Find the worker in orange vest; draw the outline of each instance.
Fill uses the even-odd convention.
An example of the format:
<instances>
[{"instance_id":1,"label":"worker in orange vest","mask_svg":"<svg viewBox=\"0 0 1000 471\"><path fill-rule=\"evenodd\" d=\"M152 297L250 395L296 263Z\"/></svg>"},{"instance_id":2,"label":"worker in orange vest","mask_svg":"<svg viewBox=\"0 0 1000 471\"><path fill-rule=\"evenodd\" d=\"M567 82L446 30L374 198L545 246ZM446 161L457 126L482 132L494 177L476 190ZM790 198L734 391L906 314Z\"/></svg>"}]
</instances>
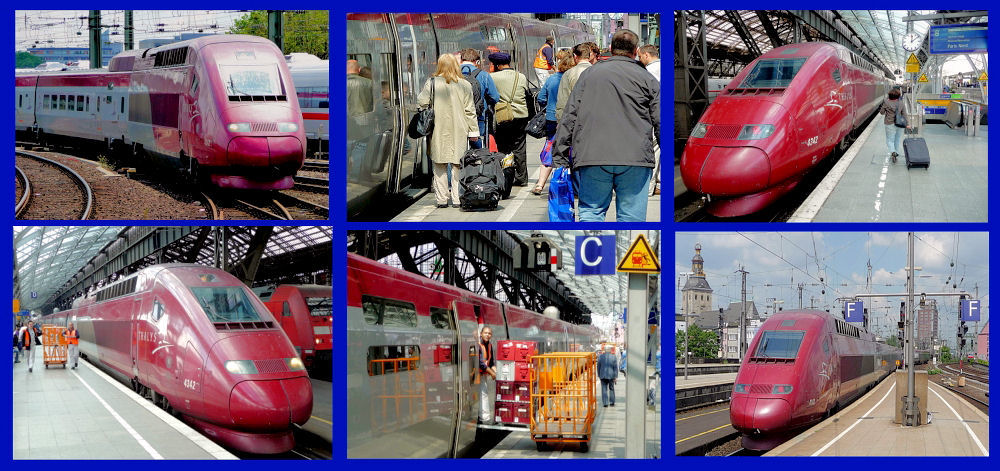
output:
<instances>
[{"instance_id":1,"label":"worker in orange vest","mask_svg":"<svg viewBox=\"0 0 1000 471\"><path fill-rule=\"evenodd\" d=\"M68 345L68 357L73 363L72 369L76 369L78 363L79 351L79 331L75 328L74 324L70 322L67 329L63 331L62 334Z\"/></svg>"},{"instance_id":2,"label":"worker in orange vest","mask_svg":"<svg viewBox=\"0 0 1000 471\"><path fill-rule=\"evenodd\" d=\"M546 37L546 41L538 50L533 64L540 86L544 84L551 71L555 69L554 52L554 37L550 35Z\"/></svg>"},{"instance_id":3,"label":"worker in orange vest","mask_svg":"<svg viewBox=\"0 0 1000 471\"><path fill-rule=\"evenodd\" d=\"M27 326L23 327L19 336L19 342L26 353L27 359L27 365L30 373L33 370L34 356L32 349L37 342L37 338L33 321L29 320Z\"/></svg>"}]
</instances>

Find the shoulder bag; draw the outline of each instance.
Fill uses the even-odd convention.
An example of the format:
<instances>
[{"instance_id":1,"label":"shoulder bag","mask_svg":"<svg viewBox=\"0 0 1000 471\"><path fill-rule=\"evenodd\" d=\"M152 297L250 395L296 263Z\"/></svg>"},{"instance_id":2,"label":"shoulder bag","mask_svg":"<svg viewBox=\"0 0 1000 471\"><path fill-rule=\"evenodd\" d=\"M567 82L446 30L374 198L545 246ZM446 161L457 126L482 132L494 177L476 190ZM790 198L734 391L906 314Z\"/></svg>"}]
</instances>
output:
<instances>
[{"instance_id":1,"label":"shoulder bag","mask_svg":"<svg viewBox=\"0 0 1000 471\"><path fill-rule=\"evenodd\" d=\"M904 105L903 98L901 95L897 104L895 116L895 126L901 128L906 128L908 125L908 121L903 111Z\"/></svg>"},{"instance_id":2,"label":"shoulder bag","mask_svg":"<svg viewBox=\"0 0 1000 471\"><path fill-rule=\"evenodd\" d=\"M495 104L494 122L498 124L508 122L514 119L512 104L518 81L519 73L513 69L508 69L515 73L515 77L510 97L511 102L502 100Z\"/></svg>"},{"instance_id":3,"label":"shoulder bag","mask_svg":"<svg viewBox=\"0 0 1000 471\"><path fill-rule=\"evenodd\" d=\"M407 133L411 138L416 139L423 137L428 136L432 133L434 125L434 97L435 89L434 76L430 80L430 101L429 106L425 109L419 109L412 117L407 128Z\"/></svg>"}]
</instances>

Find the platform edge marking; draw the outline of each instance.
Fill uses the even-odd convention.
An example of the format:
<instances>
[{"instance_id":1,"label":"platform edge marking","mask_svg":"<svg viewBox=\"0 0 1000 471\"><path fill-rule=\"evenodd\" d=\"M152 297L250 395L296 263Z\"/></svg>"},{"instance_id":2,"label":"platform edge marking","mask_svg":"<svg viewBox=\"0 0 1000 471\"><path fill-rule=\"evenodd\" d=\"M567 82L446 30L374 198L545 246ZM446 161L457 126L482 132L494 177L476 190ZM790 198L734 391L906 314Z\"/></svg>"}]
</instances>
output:
<instances>
[{"instance_id":1,"label":"platform edge marking","mask_svg":"<svg viewBox=\"0 0 1000 471\"><path fill-rule=\"evenodd\" d=\"M72 370L70 371L98 401L137 442L153 459L160 460L165 458L157 452L148 441L147 441L133 428L113 409L91 387L77 372Z\"/></svg>"},{"instance_id":2,"label":"platform edge marking","mask_svg":"<svg viewBox=\"0 0 1000 471\"><path fill-rule=\"evenodd\" d=\"M955 416L958 421L961 422L966 431L970 435L977 446L979 447L980 451L985 457L989 457L989 453L977 436L952 406L938 393L932 388L927 388L933 393L942 401Z\"/></svg>"},{"instance_id":3,"label":"platform edge marking","mask_svg":"<svg viewBox=\"0 0 1000 471\"><path fill-rule=\"evenodd\" d=\"M857 419L852 425L843 431L828 443L809 456L817 456L825 451L862 421L862 419ZM882 404L886 398L890 395L895 388L895 383L893 383L889 390L875 405L860 417L869 417L875 409Z\"/></svg>"}]
</instances>

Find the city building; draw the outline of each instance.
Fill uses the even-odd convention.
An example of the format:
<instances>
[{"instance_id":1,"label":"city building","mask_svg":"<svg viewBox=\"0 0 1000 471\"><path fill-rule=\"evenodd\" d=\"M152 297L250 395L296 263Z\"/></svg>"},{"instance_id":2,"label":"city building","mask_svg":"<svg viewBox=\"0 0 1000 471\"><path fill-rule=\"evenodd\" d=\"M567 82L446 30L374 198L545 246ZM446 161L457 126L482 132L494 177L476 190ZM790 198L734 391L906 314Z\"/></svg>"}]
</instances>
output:
<instances>
[{"instance_id":1,"label":"city building","mask_svg":"<svg viewBox=\"0 0 1000 471\"><path fill-rule=\"evenodd\" d=\"M926 299L917 305L916 314L916 340L918 349L927 349L931 348L934 339L940 338L938 330L938 311L935 299Z\"/></svg>"},{"instance_id":2,"label":"city building","mask_svg":"<svg viewBox=\"0 0 1000 471\"><path fill-rule=\"evenodd\" d=\"M989 361L989 322L988 320L982 330L977 335L977 347L976 354L978 359Z\"/></svg>"},{"instance_id":3,"label":"city building","mask_svg":"<svg viewBox=\"0 0 1000 471\"><path fill-rule=\"evenodd\" d=\"M28 52L43 59L47 62L59 62L64 64L77 63L89 63L89 47L37 47L33 48L28 48ZM124 43L110 42L110 34L108 30L104 30L101 34L101 56L102 66L107 66L113 56L121 53L124 49Z\"/></svg>"},{"instance_id":4,"label":"city building","mask_svg":"<svg viewBox=\"0 0 1000 471\"><path fill-rule=\"evenodd\" d=\"M706 311L712 311L712 296L713 290L707 281L704 271L704 260L701 254L702 248L700 244L695 244L695 254L691 261L691 272L686 281L684 286L681 290L682 299L681 314L694 315Z\"/></svg>"}]
</instances>

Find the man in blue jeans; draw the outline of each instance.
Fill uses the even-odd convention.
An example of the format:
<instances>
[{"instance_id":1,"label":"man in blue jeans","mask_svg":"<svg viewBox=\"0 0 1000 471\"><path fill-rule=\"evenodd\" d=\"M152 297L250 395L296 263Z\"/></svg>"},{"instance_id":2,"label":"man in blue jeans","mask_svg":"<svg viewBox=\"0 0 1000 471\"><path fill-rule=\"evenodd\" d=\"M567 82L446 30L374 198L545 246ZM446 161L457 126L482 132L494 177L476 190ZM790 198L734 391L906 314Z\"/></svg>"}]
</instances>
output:
<instances>
[{"instance_id":1,"label":"man in blue jeans","mask_svg":"<svg viewBox=\"0 0 1000 471\"><path fill-rule=\"evenodd\" d=\"M578 215L580 221L600 222L604 220L614 192L616 202L617 220L621 222L645 221L649 183L655 166L654 142L659 142L660 112L660 84L635 58L638 51L638 35L624 28L614 34L611 44L612 57L593 65L583 72L573 88L558 125L553 152L553 166L571 166L579 196Z\"/></svg>"}]
</instances>

